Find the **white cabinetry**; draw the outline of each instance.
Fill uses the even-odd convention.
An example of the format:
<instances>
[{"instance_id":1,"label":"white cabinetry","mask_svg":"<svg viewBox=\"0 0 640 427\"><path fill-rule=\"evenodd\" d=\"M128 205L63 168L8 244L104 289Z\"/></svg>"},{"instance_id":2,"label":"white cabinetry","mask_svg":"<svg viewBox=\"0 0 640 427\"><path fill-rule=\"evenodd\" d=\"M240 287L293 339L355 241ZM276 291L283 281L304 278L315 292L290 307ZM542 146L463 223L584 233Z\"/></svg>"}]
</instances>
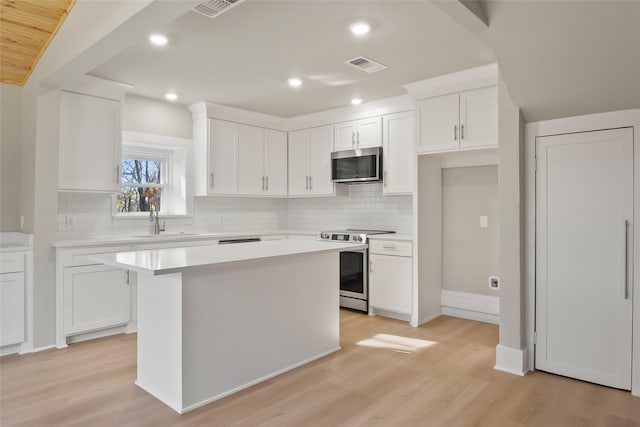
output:
<instances>
[{"instance_id":1,"label":"white cabinetry","mask_svg":"<svg viewBox=\"0 0 640 427\"><path fill-rule=\"evenodd\" d=\"M491 86L420 100L418 104L420 111L420 141L419 150L423 152L435 152L498 146L498 91L497 86Z\"/></svg>"},{"instance_id":2,"label":"white cabinetry","mask_svg":"<svg viewBox=\"0 0 640 427\"><path fill-rule=\"evenodd\" d=\"M194 121L194 196L238 194L238 138L239 132L237 123L208 118L201 118Z\"/></svg>"},{"instance_id":3,"label":"white cabinetry","mask_svg":"<svg viewBox=\"0 0 640 427\"><path fill-rule=\"evenodd\" d=\"M414 112L410 111L387 115L383 117L383 194L402 194L413 193L414 189L414 166L415 160L414 137Z\"/></svg>"},{"instance_id":4,"label":"white cabinetry","mask_svg":"<svg viewBox=\"0 0 640 427\"><path fill-rule=\"evenodd\" d=\"M21 343L25 340L25 280L24 272L5 273L0 274L0 346L4 346Z\"/></svg>"},{"instance_id":5,"label":"white cabinetry","mask_svg":"<svg viewBox=\"0 0 640 427\"><path fill-rule=\"evenodd\" d=\"M369 118L341 123L334 125L335 140L334 151L348 150L382 146L382 136L381 117L372 117Z\"/></svg>"},{"instance_id":6,"label":"white cabinetry","mask_svg":"<svg viewBox=\"0 0 640 427\"><path fill-rule=\"evenodd\" d=\"M60 191L120 192L120 168L122 145L121 105L120 101L76 93L61 91L58 187Z\"/></svg>"},{"instance_id":7,"label":"white cabinetry","mask_svg":"<svg viewBox=\"0 0 640 427\"><path fill-rule=\"evenodd\" d=\"M404 315L410 315L412 311L412 242L384 240L370 240L370 269L369 273L370 311L372 315L378 309Z\"/></svg>"},{"instance_id":8,"label":"white cabinetry","mask_svg":"<svg viewBox=\"0 0 640 427\"><path fill-rule=\"evenodd\" d=\"M333 146L332 125L300 130L289 133L289 154L288 158L289 172L289 195L296 196L317 196L322 195L327 196L334 195L334 185L331 179L331 147Z\"/></svg>"},{"instance_id":9,"label":"white cabinetry","mask_svg":"<svg viewBox=\"0 0 640 427\"><path fill-rule=\"evenodd\" d=\"M246 125L239 125L239 193L249 195L275 195L279 196L287 194L287 138L286 133L269 129Z\"/></svg>"}]
</instances>

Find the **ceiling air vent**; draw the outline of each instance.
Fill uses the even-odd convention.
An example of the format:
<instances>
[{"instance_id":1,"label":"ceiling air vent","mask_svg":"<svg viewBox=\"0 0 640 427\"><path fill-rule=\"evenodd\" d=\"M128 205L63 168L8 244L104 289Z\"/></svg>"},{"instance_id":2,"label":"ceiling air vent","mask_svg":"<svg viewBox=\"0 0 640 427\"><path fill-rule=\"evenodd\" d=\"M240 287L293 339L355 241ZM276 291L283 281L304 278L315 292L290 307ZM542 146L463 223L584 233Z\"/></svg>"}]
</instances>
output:
<instances>
[{"instance_id":1,"label":"ceiling air vent","mask_svg":"<svg viewBox=\"0 0 640 427\"><path fill-rule=\"evenodd\" d=\"M202 3L193 8L194 11L206 16L212 18L216 16L222 12L227 10L234 6L243 0L210 0Z\"/></svg>"},{"instance_id":2,"label":"ceiling air vent","mask_svg":"<svg viewBox=\"0 0 640 427\"><path fill-rule=\"evenodd\" d=\"M386 66L365 57L360 56L355 58L345 61L345 63L353 66L363 71L370 73L374 73L383 70L387 68Z\"/></svg>"}]
</instances>

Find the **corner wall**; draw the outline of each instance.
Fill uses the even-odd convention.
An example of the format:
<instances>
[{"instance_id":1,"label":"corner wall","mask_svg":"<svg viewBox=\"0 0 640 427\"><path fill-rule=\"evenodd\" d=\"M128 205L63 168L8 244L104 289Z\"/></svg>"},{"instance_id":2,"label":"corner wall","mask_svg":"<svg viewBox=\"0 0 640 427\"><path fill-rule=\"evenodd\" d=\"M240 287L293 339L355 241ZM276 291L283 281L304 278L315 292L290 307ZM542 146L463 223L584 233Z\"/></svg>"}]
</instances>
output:
<instances>
[{"instance_id":1,"label":"corner wall","mask_svg":"<svg viewBox=\"0 0 640 427\"><path fill-rule=\"evenodd\" d=\"M2 83L0 87L0 231L4 232L13 231L20 231L20 201L20 135L21 87Z\"/></svg>"}]
</instances>

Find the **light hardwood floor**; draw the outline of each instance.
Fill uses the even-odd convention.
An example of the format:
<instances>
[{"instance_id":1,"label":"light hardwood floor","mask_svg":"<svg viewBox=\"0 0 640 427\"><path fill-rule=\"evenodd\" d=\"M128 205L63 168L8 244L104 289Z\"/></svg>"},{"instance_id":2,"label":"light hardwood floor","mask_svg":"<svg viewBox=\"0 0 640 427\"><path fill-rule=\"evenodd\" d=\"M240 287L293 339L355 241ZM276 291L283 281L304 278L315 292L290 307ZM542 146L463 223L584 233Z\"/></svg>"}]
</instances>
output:
<instances>
[{"instance_id":1,"label":"light hardwood floor","mask_svg":"<svg viewBox=\"0 0 640 427\"><path fill-rule=\"evenodd\" d=\"M582 426L640 426L640 398L632 397L630 393L539 372L519 377L493 370L498 333L498 326L449 317L441 317L419 328L412 328L403 322L346 311L341 312L341 351L181 416L134 385L136 365L136 335L121 335L72 345L68 348L21 356L7 356L0 360L0 426L231 426Z\"/></svg>"}]
</instances>

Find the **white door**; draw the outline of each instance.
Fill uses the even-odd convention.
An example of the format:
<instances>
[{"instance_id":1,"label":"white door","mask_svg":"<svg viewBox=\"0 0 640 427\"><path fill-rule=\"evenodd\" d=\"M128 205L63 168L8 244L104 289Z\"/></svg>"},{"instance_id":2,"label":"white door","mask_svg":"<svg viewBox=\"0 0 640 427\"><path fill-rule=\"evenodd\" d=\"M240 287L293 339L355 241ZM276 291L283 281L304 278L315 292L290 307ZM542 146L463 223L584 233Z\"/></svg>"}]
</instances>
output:
<instances>
[{"instance_id":1,"label":"white door","mask_svg":"<svg viewBox=\"0 0 640 427\"><path fill-rule=\"evenodd\" d=\"M460 93L460 127L459 132L460 148L469 148L489 146L498 146L498 91L497 86L492 86L468 91Z\"/></svg>"},{"instance_id":2,"label":"white door","mask_svg":"<svg viewBox=\"0 0 640 427\"><path fill-rule=\"evenodd\" d=\"M331 126L324 126L310 129L310 192L315 195L334 195L334 185L331 179L331 159L332 135L332 130Z\"/></svg>"},{"instance_id":3,"label":"white door","mask_svg":"<svg viewBox=\"0 0 640 427\"><path fill-rule=\"evenodd\" d=\"M413 170L415 153L414 146L414 112L405 112L384 116L383 123L383 142L384 146L383 157L383 194L401 194L412 193L414 186Z\"/></svg>"},{"instance_id":4,"label":"white door","mask_svg":"<svg viewBox=\"0 0 640 427\"><path fill-rule=\"evenodd\" d=\"M631 389L632 327L632 285L631 281L633 193L633 137L631 128L625 128L537 138L537 156L536 305L536 319L537 339L535 364L538 369L617 388Z\"/></svg>"},{"instance_id":5,"label":"white door","mask_svg":"<svg viewBox=\"0 0 640 427\"><path fill-rule=\"evenodd\" d=\"M412 310L412 258L408 257L391 256L374 254L370 254L370 274L369 278L370 296L370 305L373 307L389 310L400 313L410 314Z\"/></svg>"},{"instance_id":6,"label":"white door","mask_svg":"<svg viewBox=\"0 0 640 427\"><path fill-rule=\"evenodd\" d=\"M345 122L334 125L334 146L333 151L351 150L356 148L356 137L354 125L354 122Z\"/></svg>"},{"instance_id":7,"label":"white door","mask_svg":"<svg viewBox=\"0 0 640 427\"><path fill-rule=\"evenodd\" d=\"M25 319L25 308L24 297L25 289L24 272L0 274L0 346L15 344L20 343L24 341Z\"/></svg>"},{"instance_id":8,"label":"white door","mask_svg":"<svg viewBox=\"0 0 640 427\"><path fill-rule=\"evenodd\" d=\"M264 194L266 190L264 168L264 129L259 127L240 124L238 127L238 180L239 194L248 195L257 195Z\"/></svg>"},{"instance_id":9,"label":"white door","mask_svg":"<svg viewBox=\"0 0 640 427\"><path fill-rule=\"evenodd\" d=\"M209 194L238 194L238 124L231 122L215 119L210 119L209 124L209 174L208 178L209 182Z\"/></svg>"},{"instance_id":10,"label":"white door","mask_svg":"<svg viewBox=\"0 0 640 427\"><path fill-rule=\"evenodd\" d=\"M308 195L309 171L309 129L293 131L289 133L288 140L288 190L289 195Z\"/></svg>"},{"instance_id":11,"label":"white door","mask_svg":"<svg viewBox=\"0 0 640 427\"><path fill-rule=\"evenodd\" d=\"M264 154L265 192L270 195L287 195L287 136L285 132L266 129L265 133Z\"/></svg>"},{"instance_id":12,"label":"white door","mask_svg":"<svg viewBox=\"0 0 640 427\"><path fill-rule=\"evenodd\" d=\"M363 119L356 122L356 148L361 149L371 147L378 147L382 146L382 134L381 117L373 117L371 118Z\"/></svg>"},{"instance_id":13,"label":"white door","mask_svg":"<svg viewBox=\"0 0 640 427\"><path fill-rule=\"evenodd\" d=\"M422 100L418 103L420 110L420 148L426 151L434 151L453 150L459 148L459 94L456 93Z\"/></svg>"},{"instance_id":14,"label":"white door","mask_svg":"<svg viewBox=\"0 0 640 427\"><path fill-rule=\"evenodd\" d=\"M92 265L79 267L68 267L64 269L64 293L63 297L64 303L64 334L69 335L128 323L131 317L130 312L130 289L126 279L126 273L123 269L100 265Z\"/></svg>"}]
</instances>

